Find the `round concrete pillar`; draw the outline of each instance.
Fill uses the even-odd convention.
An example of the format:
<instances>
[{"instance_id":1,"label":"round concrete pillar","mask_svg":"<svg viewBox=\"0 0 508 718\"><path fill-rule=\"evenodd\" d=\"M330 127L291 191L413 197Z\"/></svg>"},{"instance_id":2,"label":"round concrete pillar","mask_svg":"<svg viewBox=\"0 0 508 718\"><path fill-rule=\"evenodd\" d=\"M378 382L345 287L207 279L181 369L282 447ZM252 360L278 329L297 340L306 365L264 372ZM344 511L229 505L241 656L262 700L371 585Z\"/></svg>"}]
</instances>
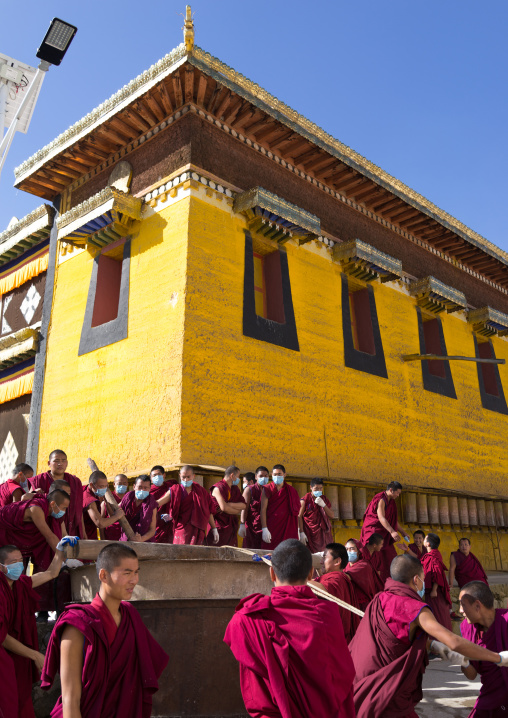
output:
<instances>
[{"instance_id":1,"label":"round concrete pillar","mask_svg":"<svg viewBox=\"0 0 508 718\"><path fill-rule=\"evenodd\" d=\"M353 503L353 492L352 487L348 486L339 486L339 502L340 518L346 520L350 520L354 518Z\"/></svg>"},{"instance_id":2,"label":"round concrete pillar","mask_svg":"<svg viewBox=\"0 0 508 718\"><path fill-rule=\"evenodd\" d=\"M428 507L426 494L421 493L417 495L417 512L418 522L420 525L429 523Z\"/></svg>"},{"instance_id":3,"label":"round concrete pillar","mask_svg":"<svg viewBox=\"0 0 508 718\"><path fill-rule=\"evenodd\" d=\"M403 520L407 523L412 524L416 524L418 519L417 510L417 501L415 493L407 492L403 492L401 496L402 497L403 515Z\"/></svg>"},{"instance_id":4,"label":"round concrete pillar","mask_svg":"<svg viewBox=\"0 0 508 718\"><path fill-rule=\"evenodd\" d=\"M438 496L439 516L439 520L442 525L448 525L451 523L450 518L450 513L449 500L447 496ZM457 508L457 514L458 512L458 506Z\"/></svg>"},{"instance_id":5,"label":"round concrete pillar","mask_svg":"<svg viewBox=\"0 0 508 718\"><path fill-rule=\"evenodd\" d=\"M366 510L367 506L366 493L366 489L361 487L353 487L353 502L354 518L358 520L362 520Z\"/></svg>"}]
</instances>

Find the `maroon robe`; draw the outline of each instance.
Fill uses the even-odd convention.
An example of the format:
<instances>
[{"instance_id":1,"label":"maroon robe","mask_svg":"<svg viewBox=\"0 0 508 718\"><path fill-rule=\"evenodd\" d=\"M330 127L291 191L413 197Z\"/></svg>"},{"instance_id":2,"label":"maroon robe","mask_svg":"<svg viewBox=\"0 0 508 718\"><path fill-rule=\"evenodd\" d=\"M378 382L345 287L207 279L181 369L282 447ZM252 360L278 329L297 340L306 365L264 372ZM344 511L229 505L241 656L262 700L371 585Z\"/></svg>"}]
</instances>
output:
<instances>
[{"instance_id":1,"label":"maroon robe","mask_svg":"<svg viewBox=\"0 0 508 718\"><path fill-rule=\"evenodd\" d=\"M341 571L332 571L314 580L319 583L332 595L340 599L357 608L360 608L354 586L348 574ZM360 623L361 617L345 608L338 606L347 643L351 641Z\"/></svg>"},{"instance_id":2,"label":"maroon robe","mask_svg":"<svg viewBox=\"0 0 508 718\"><path fill-rule=\"evenodd\" d=\"M262 537L261 518L261 498L263 487L257 482L249 487L251 494L251 498L245 521L246 535L243 541L243 547L251 549L260 549Z\"/></svg>"},{"instance_id":3,"label":"maroon robe","mask_svg":"<svg viewBox=\"0 0 508 718\"><path fill-rule=\"evenodd\" d=\"M301 499L304 503L303 524L303 529L308 541L307 545L312 554L324 551L327 544L333 541L330 519L326 514L323 508L316 504L312 492L309 492ZM322 497L327 507L331 507L330 501L324 495Z\"/></svg>"},{"instance_id":4,"label":"maroon robe","mask_svg":"<svg viewBox=\"0 0 508 718\"><path fill-rule=\"evenodd\" d=\"M23 575L10 586L4 574L0 573L0 611L7 623L7 634L34 650L39 651L38 636L35 615L38 606L39 596L32 588L32 578ZM33 661L14 653L8 652L14 666L18 697L18 710L9 718L35 718L32 700L32 684L39 680L39 674ZM0 692L3 692L4 686L0 684Z\"/></svg>"},{"instance_id":5,"label":"maroon robe","mask_svg":"<svg viewBox=\"0 0 508 718\"><path fill-rule=\"evenodd\" d=\"M382 591L384 588L384 581L381 577L384 565L380 550L371 553L368 548L361 545L360 542L356 542L360 554L363 559L369 562L374 571L374 576L376 592Z\"/></svg>"},{"instance_id":6,"label":"maroon robe","mask_svg":"<svg viewBox=\"0 0 508 718\"><path fill-rule=\"evenodd\" d=\"M415 620L426 605L410 587L388 578L384 592L378 594L370 604L349 647L356 670L354 690L356 714L358 718L418 718L413 709L422 697L422 677L428 662L426 646L427 634L418 629L412 644L409 640L410 623Z\"/></svg>"},{"instance_id":7,"label":"maroon robe","mask_svg":"<svg viewBox=\"0 0 508 718\"><path fill-rule=\"evenodd\" d=\"M421 564L422 562L423 557L427 552L427 548L423 545L421 549L414 543L408 546L409 549L413 552L420 562Z\"/></svg>"},{"instance_id":8,"label":"maroon robe","mask_svg":"<svg viewBox=\"0 0 508 718\"><path fill-rule=\"evenodd\" d=\"M13 495L16 490L21 490L21 494L25 493L24 490L18 482L10 479L0 485L0 508L9 504L13 503Z\"/></svg>"},{"instance_id":9,"label":"maroon robe","mask_svg":"<svg viewBox=\"0 0 508 718\"><path fill-rule=\"evenodd\" d=\"M82 534L83 496L83 485L79 478L65 472L63 478L70 486L71 491L70 498L70 504L66 511L64 518L64 522L69 536L77 536L84 538ZM40 488L47 495L50 487L55 480L50 471L31 477L29 481L33 488Z\"/></svg>"},{"instance_id":10,"label":"maroon robe","mask_svg":"<svg viewBox=\"0 0 508 718\"><path fill-rule=\"evenodd\" d=\"M126 493L121 501L120 506L124 512L125 516L134 532L143 536L149 531L153 516L153 511L157 509L157 505L154 498L150 495L137 506L136 503L135 490ZM122 529L120 541L127 541L127 537ZM154 542L153 537L147 542Z\"/></svg>"},{"instance_id":11,"label":"maroon robe","mask_svg":"<svg viewBox=\"0 0 508 718\"><path fill-rule=\"evenodd\" d=\"M183 485L177 483L171 489L170 500L165 507L173 518L174 530L173 544L203 545L205 541L206 531L209 524L209 519L214 510L214 503L210 494L207 490L194 481L189 493Z\"/></svg>"},{"instance_id":12,"label":"maroon robe","mask_svg":"<svg viewBox=\"0 0 508 718\"><path fill-rule=\"evenodd\" d=\"M100 498L96 496L90 488L90 484L86 486L83 486L83 515L86 537L89 540L98 540L98 530L96 525L89 516L88 507L94 503L100 516Z\"/></svg>"},{"instance_id":13,"label":"maroon robe","mask_svg":"<svg viewBox=\"0 0 508 718\"><path fill-rule=\"evenodd\" d=\"M469 718L481 715L490 718L495 718L499 715L508 716L508 668L496 666L493 662L470 660L470 663L480 675L482 684L479 695ZM479 626L464 620L460 626L463 638L496 653L508 648L508 609L496 609L494 622L487 631L481 630Z\"/></svg>"},{"instance_id":14,"label":"maroon robe","mask_svg":"<svg viewBox=\"0 0 508 718\"><path fill-rule=\"evenodd\" d=\"M116 624L110 613L111 620L104 618L107 607L97 610L95 598L94 605L70 605L58 619L48 644L42 676L42 689L49 689L60 669L60 642L64 628L68 625L76 627L84 636L84 661L82 675L81 718L150 718L152 707L152 696L158 689L158 681L168 661L168 656L152 637L135 608L128 602L120 603L121 621L115 633ZM51 714L52 718L60 718L63 714L61 695Z\"/></svg>"},{"instance_id":15,"label":"maroon robe","mask_svg":"<svg viewBox=\"0 0 508 718\"><path fill-rule=\"evenodd\" d=\"M153 542L158 543L165 543L169 544L173 543L174 531L173 521L171 520L167 522L161 518L163 514L168 514L168 506L164 504L161 508L157 507L157 518L156 531ZM172 486L178 483L175 479L162 482L164 483L160 486L152 485L150 489L150 494L153 498L156 501L163 497Z\"/></svg>"},{"instance_id":16,"label":"maroon robe","mask_svg":"<svg viewBox=\"0 0 508 718\"><path fill-rule=\"evenodd\" d=\"M360 558L353 564L348 563L344 570L353 582L358 603L360 609L365 611L368 605L375 595L381 590L379 587L379 577L369 562L362 558Z\"/></svg>"},{"instance_id":17,"label":"maroon robe","mask_svg":"<svg viewBox=\"0 0 508 718\"><path fill-rule=\"evenodd\" d=\"M460 551L451 552L454 557L456 563L455 578L460 588L472 581L480 581L488 584L487 576L480 562L475 555L471 552L466 556Z\"/></svg>"},{"instance_id":18,"label":"maroon robe","mask_svg":"<svg viewBox=\"0 0 508 718\"><path fill-rule=\"evenodd\" d=\"M449 630L452 631L452 625L450 615L450 609L452 605L447 577L446 573L448 569L443 562L441 554L438 549L432 549L421 559L425 574L425 599L432 611L436 620ZM437 594L436 598L431 597L431 593L433 582L438 584Z\"/></svg>"},{"instance_id":19,"label":"maroon robe","mask_svg":"<svg viewBox=\"0 0 508 718\"><path fill-rule=\"evenodd\" d=\"M18 690L14 663L11 656L2 645L8 633L9 621L6 609L3 600L0 609L0 718L12 718L18 716Z\"/></svg>"},{"instance_id":20,"label":"maroon robe","mask_svg":"<svg viewBox=\"0 0 508 718\"><path fill-rule=\"evenodd\" d=\"M219 533L219 543L213 544L213 532L209 533L205 542L211 546L222 546L226 545L233 546L238 546L238 537L239 515L227 514L221 510L217 501L212 494L213 511L216 527ZM230 488L226 480L224 478L209 489L211 494L216 487L226 503L246 503L238 486L234 485Z\"/></svg>"},{"instance_id":21,"label":"maroon robe","mask_svg":"<svg viewBox=\"0 0 508 718\"><path fill-rule=\"evenodd\" d=\"M281 586L272 589L271 595L254 594L243 599L238 606L227 628L224 640L231 649L240 666L240 684L246 709L252 718L306 718L313 716L321 718L353 718L352 691L354 667L348 652L338 607L330 602L315 597L308 586Z\"/></svg>"},{"instance_id":22,"label":"maroon robe","mask_svg":"<svg viewBox=\"0 0 508 718\"><path fill-rule=\"evenodd\" d=\"M396 503L394 499L389 500L385 490L375 495L369 504L364 515L360 541L365 546L369 538L373 533L377 533L383 536L384 542L381 552L382 564L381 577L384 582L390 575L390 566L393 559L397 555L394 546L394 539L381 523L377 514L377 510L380 500L383 499L385 504L385 517L394 530L399 531L397 508Z\"/></svg>"},{"instance_id":23,"label":"maroon robe","mask_svg":"<svg viewBox=\"0 0 508 718\"><path fill-rule=\"evenodd\" d=\"M122 529L120 523L117 521L108 527L104 529L104 535L106 540L119 540L122 533ZM112 491L112 494L119 506L121 504L122 498L127 494L120 495ZM107 519L110 517L106 503L105 508L104 515Z\"/></svg>"},{"instance_id":24,"label":"maroon robe","mask_svg":"<svg viewBox=\"0 0 508 718\"><path fill-rule=\"evenodd\" d=\"M266 513L267 527L271 535L271 543L266 543L262 541L261 548L266 549L273 550L282 542L287 539L299 539L298 520L298 516L300 509L300 498L298 492L285 481L279 490L275 483L271 482L263 487L264 492L268 499L268 503Z\"/></svg>"}]
</instances>

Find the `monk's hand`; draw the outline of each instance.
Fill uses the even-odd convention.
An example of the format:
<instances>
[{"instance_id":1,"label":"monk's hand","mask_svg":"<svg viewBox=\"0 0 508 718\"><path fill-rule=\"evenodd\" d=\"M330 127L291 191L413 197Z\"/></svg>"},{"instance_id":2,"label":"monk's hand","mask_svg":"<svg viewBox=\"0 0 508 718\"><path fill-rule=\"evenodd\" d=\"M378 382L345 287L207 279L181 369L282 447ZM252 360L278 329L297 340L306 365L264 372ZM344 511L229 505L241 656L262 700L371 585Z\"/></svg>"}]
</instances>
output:
<instances>
[{"instance_id":1,"label":"monk's hand","mask_svg":"<svg viewBox=\"0 0 508 718\"><path fill-rule=\"evenodd\" d=\"M431 598L437 598L438 595L437 590L432 589L430 595Z\"/></svg>"},{"instance_id":2,"label":"monk's hand","mask_svg":"<svg viewBox=\"0 0 508 718\"><path fill-rule=\"evenodd\" d=\"M391 537L395 540L393 541L400 541L401 539L398 532L396 531L392 531L391 533Z\"/></svg>"},{"instance_id":3,"label":"monk's hand","mask_svg":"<svg viewBox=\"0 0 508 718\"><path fill-rule=\"evenodd\" d=\"M270 532L267 528L263 528L262 531L262 541L265 543L271 543L272 537Z\"/></svg>"},{"instance_id":4,"label":"monk's hand","mask_svg":"<svg viewBox=\"0 0 508 718\"><path fill-rule=\"evenodd\" d=\"M502 651L498 653L500 654L501 660L499 663L495 664L500 667L507 667L508 665L508 651Z\"/></svg>"},{"instance_id":5,"label":"monk's hand","mask_svg":"<svg viewBox=\"0 0 508 718\"><path fill-rule=\"evenodd\" d=\"M469 661L466 657L459 653L451 649L440 641L434 640L430 643L430 650L440 656L444 660L466 667L469 665Z\"/></svg>"},{"instance_id":6,"label":"monk's hand","mask_svg":"<svg viewBox=\"0 0 508 718\"><path fill-rule=\"evenodd\" d=\"M57 550L62 551L64 550L67 545L74 547L79 541L79 537L77 536L64 536L59 542L56 547Z\"/></svg>"},{"instance_id":7,"label":"monk's hand","mask_svg":"<svg viewBox=\"0 0 508 718\"><path fill-rule=\"evenodd\" d=\"M315 503L319 506L323 508L325 508L326 504L323 498L322 497L318 497L316 498L315 499Z\"/></svg>"},{"instance_id":8,"label":"monk's hand","mask_svg":"<svg viewBox=\"0 0 508 718\"><path fill-rule=\"evenodd\" d=\"M213 537L213 543L216 544L219 542L219 533L216 527L212 529Z\"/></svg>"},{"instance_id":9,"label":"monk's hand","mask_svg":"<svg viewBox=\"0 0 508 718\"><path fill-rule=\"evenodd\" d=\"M125 516L123 509L119 508L114 512L113 517L117 520Z\"/></svg>"},{"instance_id":10,"label":"monk's hand","mask_svg":"<svg viewBox=\"0 0 508 718\"><path fill-rule=\"evenodd\" d=\"M300 531L299 534L299 540L305 545L307 544L308 540L306 534L302 531Z\"/></svg>"},{"instance_id":11,"label":"monk's hand","mask_svg":"<svg viewBox=\"0 0 508 718\"><path fill-rule=\"evenodd\" d=\"M140 534L139 533L135 533L132 538L131 540L135 542L142 542L142 538Z\"/></svg>"},{"instance_id":12,"label":"monk's hand","mask_svg":"<svg viewBox=\"0 0 508 718\"><path fill-rule=\"evenodd\" d=\"M238 534L241 538L245 538L246 536L246 530L245 523L240 523Z\"/></svg>"},{"instance_id":13,"label":"monk's hand","mask_svg":"<svg viewBox=\"0 0 508 718\"><path fill-rule=\"evenodd\" d=\"M37 651L33 651L32 659L34 662L38 671L41 672L44 664L45 656L41 653Z\"/></svg>"}]
</instances>

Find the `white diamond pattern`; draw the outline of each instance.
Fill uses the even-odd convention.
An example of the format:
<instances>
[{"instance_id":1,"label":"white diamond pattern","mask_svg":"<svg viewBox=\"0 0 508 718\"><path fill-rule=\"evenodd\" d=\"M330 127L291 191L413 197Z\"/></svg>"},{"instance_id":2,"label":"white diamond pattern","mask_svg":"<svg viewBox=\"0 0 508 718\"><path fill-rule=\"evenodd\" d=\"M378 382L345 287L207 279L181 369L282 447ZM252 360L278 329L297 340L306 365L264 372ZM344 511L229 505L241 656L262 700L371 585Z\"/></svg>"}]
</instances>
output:
<instances>
[{"instance_id":1,"label":"white diamond pattern","mask_svg":"<svg viewBox=\"0 0 508 718\"><path fill-rule=\"evenodd\" d=\"M22 303L20 308L23 315L28 325L31 321L39 305L41 298L41 296L33 283L28 290Z\"/></svg>"},{"instance_id":2,"label":"white diamond pattern","mask_svg":"<svg viewBox=\"0 0 508 718\"><path fill-rule=\"evenodd\" d=\"M0 452L0 483L4 483L9 477L16 463L19 453L11 433L9 432L5 441L2 449Z\"/></svg>"},{"instance_id":3,"label":"white diamond pattern","mask_svg":"<svg viewBox=\"0 0 508 718\"><path fill-rule=\"evenodd\" d=\"M4 298L3 304L2 319L2 326L1 333L3 334L10 333L12 330L5 318L5 313L12 299L12 295Z\"/></svg>"}]
</instances>

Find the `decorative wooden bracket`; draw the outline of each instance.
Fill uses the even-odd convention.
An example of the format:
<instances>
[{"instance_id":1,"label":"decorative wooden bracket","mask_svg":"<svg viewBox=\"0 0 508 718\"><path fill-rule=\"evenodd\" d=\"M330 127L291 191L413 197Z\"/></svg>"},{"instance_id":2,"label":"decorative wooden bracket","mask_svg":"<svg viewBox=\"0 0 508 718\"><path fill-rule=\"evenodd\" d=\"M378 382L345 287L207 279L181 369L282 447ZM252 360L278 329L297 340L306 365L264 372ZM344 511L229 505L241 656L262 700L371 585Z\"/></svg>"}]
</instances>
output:
<instances>
[{"instance_id":1,"label":"decorative wooden bracket","mask_svg":"<svg viewBox=\"0 0 508 718\"><path fill-rule=\"evenodd\" d=\"M467 321L472 325L473 331L477 334L487 337L495 335L502 336L508 335L508 315L498 311L488 306L473 310L470 310L467 317Z\"/></svg>"},{"instance_id":2,"label":"decorative wooden bracket","mask_svg":"<svg viewBox=\"0 0 508 718\"><path fill-rule=\"evenodd\" d=\"M250 230L283 244L293 237L298 239L300 245L315 239L320 235L321 229L319 218L260 187L256 187L236 196L234 203L234 211L242 213L246 216Z\"/></svg>"},{"instance_id":3,"label":"decorative wooden bracket","mask_svg":"<svg viewBox=\"0 0 508 718\"><path fill-rule=\"evenodd\" d=\"M359 239L355 239L347 242L335 244L332 255L334 260L338 261L342 266L343 272L362 281L369 282L379 278L382 283L402 277L402 262L380 251Z\"/></svg>"},{"instance_id":4,"label":"decorative wooden bracket","mask_svg":"<svg viewBox=\"0 0 508 718\"><path fill-rule=\"evenodd\" d=\"M467 307L467 303L464 293L446 285L432 276L429 276L419 280L412 282L409 287L409 291L412 296L416 297L418 306L434 314L438 314L446 310L447 314Z\"/></svg>"}]
</instances>

